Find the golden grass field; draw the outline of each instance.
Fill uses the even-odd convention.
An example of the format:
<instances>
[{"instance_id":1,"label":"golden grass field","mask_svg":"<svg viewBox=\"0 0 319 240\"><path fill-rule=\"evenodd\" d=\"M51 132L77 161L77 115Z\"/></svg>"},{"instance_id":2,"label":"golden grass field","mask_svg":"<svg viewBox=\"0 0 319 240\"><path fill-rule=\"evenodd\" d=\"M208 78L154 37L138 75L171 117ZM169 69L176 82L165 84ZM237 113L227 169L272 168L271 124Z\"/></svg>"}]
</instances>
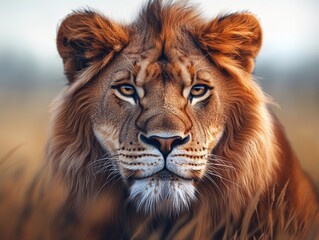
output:
<instances>
[{"instance_id":1,"label":"golden grass field","mask_svg":"<svg viewBox=\"0 0 319 240\"><path fill-rule=\"evenodd\" d=\"M51 100L44 96L37 96L34 100L15 102L2 102L0 107L1 117L0 132L1 130L0 145L0 156L2 157L14 150L14 151L10 157L5 163L10 168L14 168L16 164L26 161L30 164L29 167L34 167L43 161L43 150L45 143L46 135L48 127L49 113L49 104Z\"/></svg>"}]
</instances>

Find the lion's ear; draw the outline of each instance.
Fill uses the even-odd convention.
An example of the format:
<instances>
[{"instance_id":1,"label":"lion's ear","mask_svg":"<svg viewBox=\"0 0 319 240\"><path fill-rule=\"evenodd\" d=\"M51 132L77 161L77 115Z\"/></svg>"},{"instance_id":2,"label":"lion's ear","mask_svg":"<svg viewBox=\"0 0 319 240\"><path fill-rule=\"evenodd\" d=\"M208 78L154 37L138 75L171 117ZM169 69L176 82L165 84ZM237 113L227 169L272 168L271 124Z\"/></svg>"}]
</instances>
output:
<instances>
[{"instance_id":1,"label":"lion's ear","mask_svg":"<svg viewBox=\"0 0 319 240\"><path fill-rule=\"evenodd\" d=\"M75 80L77 73L86 68L94 65L94 69L98 71L108 63L116 53L120 51L128 42L128 35L122 27L112 22L94 11L83 11L70 14L60 25L57 36L57 45L58 51L63 60L65 73L70 83Z\"/></svg>"},{"instance_id":2,"label":"lion's ear","mask_svg":"<svg viewBox=\"0 0 319 240\"><path fill-rule=\"evenodd\" d=\"M230 71L230 73L239 72L235 68L243 70L246 72L251 73L254 67L254 59L259 51L262 43L262 31L259 22L256 17L248 13L236 13L230 15L217 17L203 28L197 34L197 39L202 49L207 52L210 57L217 65L223 69Z\"/></svg>"}]
</instances>

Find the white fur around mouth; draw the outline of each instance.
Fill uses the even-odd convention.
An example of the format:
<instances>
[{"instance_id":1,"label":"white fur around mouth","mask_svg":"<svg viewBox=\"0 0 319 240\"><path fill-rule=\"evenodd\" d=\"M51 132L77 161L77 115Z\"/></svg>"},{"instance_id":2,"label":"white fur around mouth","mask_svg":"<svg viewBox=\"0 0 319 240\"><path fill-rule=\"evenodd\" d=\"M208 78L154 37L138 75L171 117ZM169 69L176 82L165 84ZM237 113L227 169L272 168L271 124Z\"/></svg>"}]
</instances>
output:
<instances>
[{"instance_id":1,"label":"white fur around mouth","mask_svg":"<svg viewBox=\"0 0 319 240\"><path fill-rule=\"evenodd\" d=\"M193 184L193 180L188 180L176 177L170 178L148 177L150 178L139 179L135 179L133 183L130 188L130 193L129 200L133 202L137 208L138 211L143 211L146 213L154 213L159 211L162 212L174 213L176 214L183 210L188 209L191 201L195 199L195 187Z\"/></svg>"}]
</instances>

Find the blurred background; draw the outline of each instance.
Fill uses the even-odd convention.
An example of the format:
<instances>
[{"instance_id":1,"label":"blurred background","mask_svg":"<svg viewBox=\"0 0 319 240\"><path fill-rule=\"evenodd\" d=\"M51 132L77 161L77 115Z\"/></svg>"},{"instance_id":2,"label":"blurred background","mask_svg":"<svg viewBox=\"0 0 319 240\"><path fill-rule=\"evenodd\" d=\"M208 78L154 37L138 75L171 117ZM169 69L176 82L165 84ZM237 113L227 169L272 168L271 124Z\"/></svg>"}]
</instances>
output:
<instances>
[{"instance_id":1,"label":"blurred background","mask_svg":"<svg viewBox=\"0 0 319 240\"><path fill-rule=\"evenodd\" d=\"M17 161L30 163L34 165L43 160L43 149L48 128L49 106L54 97L62 90L66 82L63 72L62 61L58 55L55 42L57 28L62 19L74 10L86 7L91 7L120 22L129 22L134 19L144 1L138 0L100 0L91 1L77 0L57 0L53 1L43 0L16 1L8 0L0 0L0 159L13 149L20 146L11 158ZM238 1L192 0L191 3L198 4L200 9L207 18L212 18L220 12L224 13L247 10L253 13L259 18L264 31L264 38L263 47L256 61L256 66L254 74L266 93L270 95L280 107L273 108L285 127L288 137L301 161L302 166L311 176L319 188L319 33L318 29L319 17L319 1L313 0L287 0L277 1L273 0L255 1L244 0ZM9 164L8 168L15 166Z\"/></svg>"}]
</instances>

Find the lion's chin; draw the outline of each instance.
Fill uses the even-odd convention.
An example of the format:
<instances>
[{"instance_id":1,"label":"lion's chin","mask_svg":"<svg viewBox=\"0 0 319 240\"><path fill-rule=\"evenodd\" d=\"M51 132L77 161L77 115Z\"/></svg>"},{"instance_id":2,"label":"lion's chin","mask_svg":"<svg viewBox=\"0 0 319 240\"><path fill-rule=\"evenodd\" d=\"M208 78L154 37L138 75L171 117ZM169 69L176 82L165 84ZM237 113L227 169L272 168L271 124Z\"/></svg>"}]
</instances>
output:
<instances>
[{"instance_id":1,"label":"lion's chin","mask_svg":"<svg viewBox=\"0 0 319 240\"><path fill-rule=\"evenodd\" d=\"M181 178L175 177L170 178L165 176L166 177L151 177L140 179L135 179L130 187L130 193L129 200L133 202L136 207L138 211L141 211L147 214L178 214L183 211L188 210L192 201L195 200L195 190L194 181Z\"/></svg>"}]
</instances>

